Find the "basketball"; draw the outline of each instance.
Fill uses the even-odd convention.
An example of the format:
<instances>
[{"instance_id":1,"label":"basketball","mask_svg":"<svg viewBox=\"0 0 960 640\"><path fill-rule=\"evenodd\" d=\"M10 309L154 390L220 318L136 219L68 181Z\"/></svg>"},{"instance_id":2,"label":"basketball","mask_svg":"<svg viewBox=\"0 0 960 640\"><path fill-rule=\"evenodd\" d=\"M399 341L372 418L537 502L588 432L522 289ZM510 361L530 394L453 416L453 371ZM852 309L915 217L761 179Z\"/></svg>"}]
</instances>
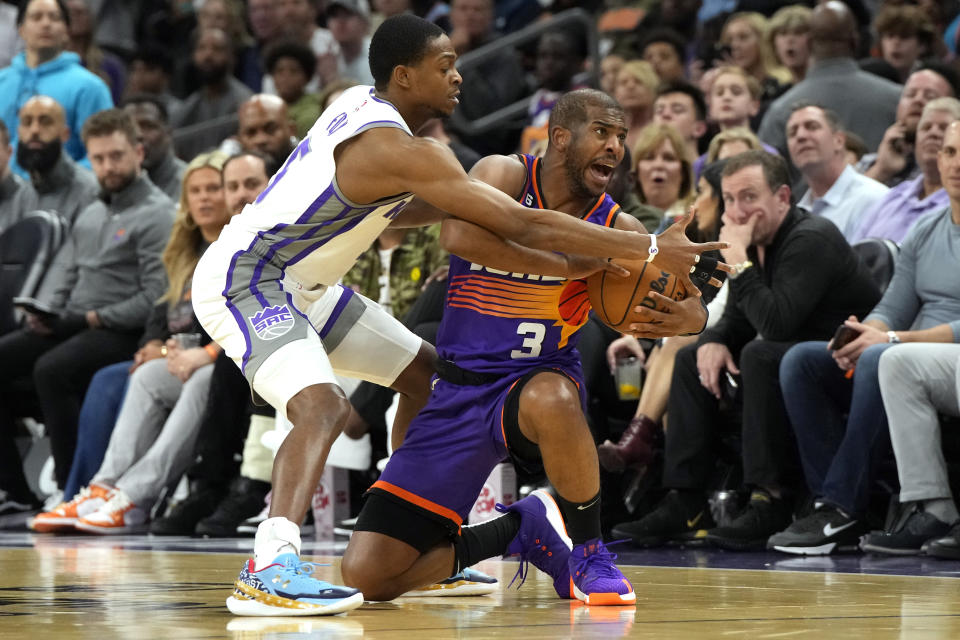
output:
<instances>
[{"instance_id":1,"label":"basketball","mask_svg":"<svg viewBox=\"0 0 960 640\"><path fill-rule=\"evenodd\" d=\"M630 271L630 276L622 277L606 271L597 272L587 278L587 290L592 307L602 322L608 326L620 332L628 332L630 324L639 321L639 315L633 310L639 306L664 311L663 305L657 305L649 293L654 291L678 301L683 300L687 295L686 289L673 274L662 270L654 264L641 259L633 261L620 260L616 262Z\"/></svg>"}]
</instances>

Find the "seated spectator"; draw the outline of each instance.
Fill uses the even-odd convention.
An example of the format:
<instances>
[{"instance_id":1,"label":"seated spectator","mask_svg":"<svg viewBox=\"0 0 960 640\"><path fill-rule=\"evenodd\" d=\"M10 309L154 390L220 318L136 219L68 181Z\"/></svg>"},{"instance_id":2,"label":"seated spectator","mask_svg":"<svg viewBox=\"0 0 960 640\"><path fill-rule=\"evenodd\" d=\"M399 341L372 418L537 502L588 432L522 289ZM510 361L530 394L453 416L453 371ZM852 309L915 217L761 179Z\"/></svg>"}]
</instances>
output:
<instances>
[{"instance_id":1,"label":"seated spectator","mask_svg":"<svg viewBox=\"0 0 960 640\"><path fill-rule=\"evenodd\" d=\"M659 212L659 219L641 220L646 228L653 230L666 226L675 218L684 214L691 198L693 181L691 162L686 150L686 145L678 132L670 126L651 124L643 129L639 140L633 149L633 171L636 181L638 196L643 203L655 208Z\"/></svg>"},{"instance_id":2,"label":"seated spectator","mask_svg":"<svg viewBox=\"0 0 960 640\"><path fill-rule=\"evenodd\" d=\"M127 80L127 93L131 95L138 94L148 94L156 97L163 103L169 118L174 119L182 106L182 101L173 95L170 91L170 84L174 68L173 60L163 49L155 45L145 45L136 51L131 58Z\"/></svg>"},{"instance_id":3,"label":"seated spectator","mask_svg":"<svg viewBox=\"0 0 960 640\"><path fill-rule=\"evenodd\" d=\"M294 41L284 41L271 46L265 54L265 70L273 78L277 94L287 105L288 112L295 125L295 132L298 138L304 138L322 112L318 95L306 91L307 84L314 75L316 67L316 60L310 48Z\"/></svg>"},{"instance_id":4,"label":"seated spectator","mask_svg":"<svg viewBox=\"0 0 960 640\"><path fill-rule=\"evenodd\" d=\"M246 5L246 20L250 27L252 37L261 51L265 51L269 46L282 38L284 25L281 24L279 3L275 0L247 0Z\"/></svg>"},{"instance_id":5,"label":"seated spectator","mask_svg":"<svg viewBox=\"0 0 960 640\"><path fill-rule=\"evenodd\" d=\"M197 29L216 28L225 32L233 46L234 54L233 70L235 77L253 91L261 90L262 74L260 62L260 52L244 23L242 3L237 0L205 0L197 11Z\"/></svg>"},{"instance_id":6,"label":"seated spectator","mask_svg":"<svg viewBox=\"0 0 960 640\"><path fill-rule=\"evenodd\" d=\"M834 112L811 103L796 104L787 124L787 138L792 162L799 170L809 189L796 205L833 222L848 240L852 237L862 214L869 209L889 191L886 186L859 173L846 162L844 133Z\"/></svg>"},{"instance_id":7,"label":"seated spectator","mask_svg":"<svg viewBox=\"0 0 960 640\"><path fill-rule=\"evenodd\" d=\"M56 101L46 96L36 96L29 99L20 110L16 154L18 164L27 171L32 184L38 195L37 208L57 213L68 227L77 219L79 212L96 199L99 186L94 175L74 162L66 152L63 146L69 136L63 109Z\"/></svg>"},{"instance_id":8,"label":"seated spectator","mask_svg":"<svg viewBox=\"0 0 960 640\"><path fill-rule=\"evenodd\" d=\"M784 155L788 153L786 141L786 123L794 104L804 101L814 102L837 113L843 129L855 132L864 140L868 148L875 149L880 143L887 127L894 122L901 86L877 77L859 68L854 58L857 51L859 39L856 22L850 9L839 1L816 5L811 16L810 44L813 61L804 80L800 81L773 102L767 110L757 131L761 140L774 146Z\"/></svg>"},{"instance_id":9,"label":"seated spectator","mask_svg":"<svg viewBox=\"0 0 960 640\"><path fill-rule=\"evenodd\" d=\"M221 350L205 335L193 312L190 297L192 273L201 254L217 237L230 216L225 204L220 169L226 156L219 152L199 155L188 165L172 232L162 257L170 285L150 315L140 348L134 358L129 385L99 469L87 488L81 489L74 499L38 516L29 525L39 532L74 528L92 533L117 534L143 529L152 505L164 487L176 481L191 462L194 445L209 392L213 364ZM181 344L182 336L194 337L199 344Z\"/></svg>"},{"instance_id":10,"label":"seated spectator","mask_svg":"<svg viewBox=\"0 0 960 640\"><path fill-rule=\"evenodd\" d=\"M785 161L764 151L752 151L727 159L721 180L725 211L719 238L731 244L721 252L725 262L736 267L729 277L729 293L723 316L692 345L679 349L670 385L663 485L669 492L654 510L638 521L615 526L613 536L631 538L636 545L653 546L672 540L705 538L720 547L742 550L764 547L768 537L791 522L788 495L793 479L789 472L791 465L789 423L783 409L777 371L780 358L797 341L830 335L845 316L872 308L880 294L865 267L833 224L793 207ZM742 392L742 454L744 483L753 489L748 507L727 526L714 528L706 498L715 463L721 402L728 377L734 376Z\"/></svg>"},{"instance_id":11,"label":"seated spectator","mask_svg":"<svg viewBox=\"0 0 960 640\"><path fill-rule=\"evenodd\" d=\"M275 37L294 40L311 48L317 61L317 72L307 85L307 92L316 92L323 86L337 79L338 71L339 46L329 30L318 26L318 4L312 0L271 0L275 2L280 31ZM264 75L261 93L276 93L272 76Z\"/></svg>"},{"instance_id":12,"label":"seated spectator","mask_svg":"<svg viewBox=\"0 0 960 640\"><path fill-rule=\"evenodd\" d=\"M226 33L221 30L210 28L198 31L193 50L192 59L198 73L201 87L185 99L182 107L170 122L175 129L218 121L198 130L192 130L188 136L177 136L177 154L183 158L192 158L200 152L214 148L224 139L235 131L236 125L231 121L223 121L226 116L232 116L243 101L252 95L251 90L232 76L233 58L231 44Z\"/></svg>"},{"instance_id":13,"label":"seated spectator","mask_svg":"<svg viewBox=\"0 0 960 640\"><path fill-rule=\"evenodd\" d=\"M32 377L44 423L50 437L57 487L65 486L74 452L80 401L93 374L106 365L127 359L137 348L137 338L156 299L161 295L166 283L160 255L170 233L172 202L141 173L142 150L134 121L121 110L113 109L94 114L86 123L82 134L103 195L81 212L46 279L53 281L51 298L41 301L56 312L45 317L27 313L25 329L0 337L0 360L6 364L0 374L5 396L0 405L0 434L3 463L0 467L0 488L17 502L12 511L24 517L39 505L26 483L13 435L11 394L17 393L11 383Z\"/></svg>"},{"instance_id":14,"label":"seated spectator","mask_svg":"<svg viewBox=\"0 0 960 640\"><path fill-rule=\"evenodd\" d=\"M810 58L810 24L812 12L809 8L801 5L790 5L781 8L771 17L768 26L767 40L774 53L778 63L790 71L794 82L799 82L805 78Z\"/></svg>"},{"instance_id":15,"label":"seated spectator","mask_svg":"<svg viewBox=\"0 0 960 640\"><path fill-rule=\"evenodd\" d=\"M760 101L760 109L761 113L771 101L781 94L795 80L789 70L779 63L768 39L769 28L767 18L757 12L739 12L730 16L724 24L719 43L728 50L727 59L728 63L740 68L757 81L761 88Z\"/></svg>"},{"instance_id":16,"label":"seated spectator","mask_svg":"<svg viewBox=\"0 0 960 640\"><path fill-rule=\"evenodd\" d=\"M938 166L938 156L946 129L954 121L960 119L960 101L948 97L931 100L924 108L913 147L914 162L922 171L916 178L904 181L894 187L869 209L864 212L849 241L856 242L868 238L885 238L901 244L914 223L924 214L941 209L949 204L949 197L943 188Z\"/></svg>"},{"instance_id":17,"label":"seated spectator","mask_svg":"<svg viewBox=\"0 0 960 640\"><path fill-rule=\"evenodd\" d=\"M0 233L17 222L28 212L36 209L37 195L30 183L24 180L12 172L9 165L13 152L9 134L4 123L0 119Z\"/></svg>"},{"instance_id":18,"label":"seated spectator","mask_svg":"<svg viewBox=\"0 0 960 640\"><path fill-rule=\"evenodd\" d=\"M659 86L654 104L654 123L672 126L686 141L687 155L692 158L699 156L699 141L707 131L706 118L706 103L702 92L695 86L682 80L664 82Z\"/></svg>"},{"instance_id":19,"label":"seated spectator","mask_svg":"<svg viewBox=\"0 0 960 640\"><path fill-rule=\"evenodd\" d=\"M613 52L602 57L600 64L600 69L599 88L607 94L612 96L615 90L617 75L622 68L626 61L623 55Z\"/></svg>"},{"instance_id":20,"label":"seated spectator","mask_svg":"<svg viewBox=\"0 0 960 640\"><path fill-rule=\"evenodd\" d=\"M751 130L745 127L736 127L722 131L714 136L710 143L705 157L708 164L751 150L765 150L761 142Z\"/></svg>"},{"instance_id":21,"label":"seated spectator","mask_svg":"<svg viewBox=\"0 0 960 640\"><path fill-rule=\"evenodd\" d=\"M857 165L858 170L870 177L892 187L906 180L916 178L921 169L913 162L912 146L924 107L931 100L942 97L956 97L957 73L945 65L929 62L912 73L903 87L897 106L896 121L888 127L876 152L866 154Z\"/></svg>"},{"instance_id":22,"label":"seated spectator","mask_svg":"<svg viewBox=\"0 0 960 640\"><path fill-rule=\"evenodd\" d=\"M67 134L64 144L65 151L74 160L82 160L86 154L79 134L89 115L113 105L109 90L103 80L82 67L78 54L64 50L70 18L63 0L30 0L20 4L17 16L17 24L26 49L16 56L10 66L0 70L0 116L11 133L18 131L18 113L30 96L48 95L62 107ZM23 177L27 177L25 170L15 163L13 169ZM17 144L16 135L12 143Z\"/></svg>"},{"instance_id":23,"label":"seated spectator","mask_svg":"<svg viewBox=\"0 0 960 640\"><path fill-rule=\"evenodd\" d=\"M663 339L647 357L638 340L631 335L623 335L608 346L606 351L607 361L612 372L618 360L626 356L634 356L644 363L646 374L635 414L617 443L608 440L598 446L598 455L601 466L612 472L619 472L630 466L648 465L651 461L654 453L662 444L664 419L676 355L680 348L697 342L696 336L677 336ZM707 165L699 181L694 207L696 214L692 229L697 242L713 241L718 239L724 207L721 191L721 178L724 162ZM703 297L709 312L706 328L712 327L721 317L726 300L728 288L724 284L719 293L712 287L707 287Z\"/></svg>"},{"instance_id":24,"label":"seated spectator","mask_svg":"<svg viewBox=\"0 0 960 640\"><path fill-rule=\"evenodd\" d=\"M682 36L670 28L657 28L647 33L641 41L639 48L642 59L650 63L662 82L686 81L685 62L685 44Z\"/></svg>"},{"instance_id":25,"label":"seated spectator","mask_svg":"<svg viewBox=\"0 0 960 640\"><path fill-rule=\"evenodd\" d=\"M897 70L900 82L904 82L913 70L916 62L930 55L934 36L934 26L924 11L917 6L905 5L887 5L881 9L874 20L874 29L879 37L879 46L881 57Z\"/></svg>"},{"instance_id":26,"label":"seated spectator","mask_svg":"<svg viewBox=\"0 0 960 640\"><path fill-rule=\"evenodd\" d=\"M628 132L624 147L634 150L644 127L652 121L654 112L653 107L659 80L652 66L645 61L633 60L624 64L618 73L613 96L624 110Z\"/></svg>"},{"instance_id":27,"label":"seated spectator","mask_svg":"<svg viewBox=\"0 0 960 640\"><path fill-rule=\"evenodd\" d=\"M244 151L257 151L268 156L273 167L280 167L292 151L296 143L294 125L288 114L286 103L276 95L256 94L240 105L237 112L238 122L237 140Z\"/></svg>"},{"instance_id":28,"label":"seated spectator","mask_svg":"<svg viewBox=\"0 0 960 640\"><path fill-rule=\"evenodd\" d=\"M74 52L78 55L83 66L101 78L109 88L113 103L118 105L123 94L126 74L125 66L122 60L110 53L103 50L94 40L94 19L85 0L66 0L69 17L67 50Z\"/></svg>"},{"instance_id":29,"label":"seated spectator","mask_svg":"<svg viewBox=\"0 0 960 640\"><path fill-rule=\"evenodd\" d=\"M123 109L132 116L140 131L144 152L143 166L152 182L174 201L179 201L180 197L182 178L187 164L174 155L171 134L168 123L168 113L163 103L158 97L147 94L131 94L123 102Z\"/></svg>"},{"instance_id":30,"label":"seated spectator","mask_svg":"<svg viewBox=\"0 0 960 640\"><path fill-rule=\"evenodd\" d=\"M852 331L853 339L842 345L820 342L805 342L794 347L784 357L780 367L780 379L787 411L797 440L807 485L816 502L817 510L770 537L768 547L789 553L828 554L839 546L856 545L860 536L869 530L865 519L875 464L889 447L887 420L879 386L878 365L882 353L904 342L927 342L948 343L960 341L960 283L951 269L960 259L960 248L954 240L960 215L960 122L949 125L937 162L951 201L950 207L926 215L915 224L904 241L896 263L893 279L879 303L861 323L855 313L843 324ZM933 520L921 523L930 526L928 538L945 534L950 524Z\"/></svg>"},{"instance_id":31,"label":"seated spectator","mask_svg":"<svg viewBox=\"0 0 960 640\"><path fill-rule=\"evenodd\" d=\"M338 77L356 80L360 84L372 85L374 82L368 59L370 43L370 12L367 0L334 0L327 3L326 15L327 25L339 48L337 63Z\"/></svg>"}]
</instances>

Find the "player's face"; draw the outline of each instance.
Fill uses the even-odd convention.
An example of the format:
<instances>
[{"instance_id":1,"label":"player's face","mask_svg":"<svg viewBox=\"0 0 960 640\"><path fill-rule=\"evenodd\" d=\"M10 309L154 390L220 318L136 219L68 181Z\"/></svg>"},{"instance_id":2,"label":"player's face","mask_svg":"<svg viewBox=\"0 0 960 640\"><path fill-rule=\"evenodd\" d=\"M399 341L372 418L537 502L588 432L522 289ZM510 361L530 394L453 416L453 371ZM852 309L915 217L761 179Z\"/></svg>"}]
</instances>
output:
<instances>
[{"instance_id":1,"label":"player's face","mask_svg":"<svg viewBox=\"0 0 960 640\"><path fill-rule=\"evenodd\" d=\"M596 197L606 190L616 168L623 159L627 131L623 113L619 110L596 107L589 107L587 111L587 122L575 133L566 154L566 169L574 194Z\"/></svg>"},{"instance_id":2,"label":"player's face","mask_svg":"<svg viewBox=\"0 0 960 640\"><path fill-rule=\"evenodd\" d=\"M455 66L457 56L450 40L445 34L434 39L423 59L413 68L419 96L424 105L431 109L433 117L448 117L459 103L460 86L462 79Z\"/></svg>"}]
</instances>

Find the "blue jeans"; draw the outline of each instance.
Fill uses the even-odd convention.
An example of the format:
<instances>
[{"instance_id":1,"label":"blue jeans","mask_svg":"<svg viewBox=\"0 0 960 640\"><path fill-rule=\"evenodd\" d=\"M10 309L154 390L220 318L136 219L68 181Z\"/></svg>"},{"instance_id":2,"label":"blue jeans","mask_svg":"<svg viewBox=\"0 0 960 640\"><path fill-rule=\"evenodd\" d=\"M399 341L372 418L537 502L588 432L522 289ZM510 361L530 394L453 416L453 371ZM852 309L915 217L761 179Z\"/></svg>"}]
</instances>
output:
<instances>
[{"instance_id":1,"label":"blue jeans","mask_svg":"<svg viewBox=\"0 0 960 640\"><path fill-rule=\"evenodd\" d=\"M893 344L875 344L866 349L858 360L852 380L846 379L843 371L837 366L824 342L805 342L792 347L780 363L780 382L786 407L797 441L807 484L812 494L852 515L861 516L867 505L874 468L884 450L889 448L889 431L878 379L879 356Z\"/></svg>"},{"instance_id":2,"label":"blue jeans","mask_svg":"<svg viewBox=\"0 0 960 640\"><path fill-rule=\"evenodd\" d=\"M64 489L64 499L68 500L78 493L81 488L87 486L100 467L125 396L129 378L129 370L134 362L126 361L107 366L97 371L89 385L80 411L78 423L77 444L68 479Z\"/></svg>"}]
</instances>

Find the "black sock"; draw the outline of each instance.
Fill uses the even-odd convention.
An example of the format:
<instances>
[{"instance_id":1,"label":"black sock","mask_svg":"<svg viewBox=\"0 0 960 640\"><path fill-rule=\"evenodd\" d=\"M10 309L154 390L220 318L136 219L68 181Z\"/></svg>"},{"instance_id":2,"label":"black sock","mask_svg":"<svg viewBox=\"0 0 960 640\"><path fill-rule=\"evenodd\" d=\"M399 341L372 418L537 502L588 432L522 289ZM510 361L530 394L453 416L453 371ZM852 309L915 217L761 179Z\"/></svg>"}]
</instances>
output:
<instances>
[{"instance_id":1,"label":"black sock","mask_svg":"<svg viewBox=\"0 0 960 640\"><path fill-rule=\"evenodd\" d=\"M600 491L594 497L582 503L573 503L558 495L557 502L565 521L567 532L574 545L582 544L588 540L601 538L600 510L601 506Z\"/></svg>"},{"instance_id":2,"label":"black sock","mask_svg":"<svg viewBox=\"0 0 960 640\"><path fill-rule=\"evenodd\" d=\"M461 527L461 534L454 543L455 557L455 566L452 574L458 573L464 569L482 560L504 554L511 541L515 538L519 530L521 519L519 514L511 512L489 521L477 525Z\"/></svg>"}]
</instances>

